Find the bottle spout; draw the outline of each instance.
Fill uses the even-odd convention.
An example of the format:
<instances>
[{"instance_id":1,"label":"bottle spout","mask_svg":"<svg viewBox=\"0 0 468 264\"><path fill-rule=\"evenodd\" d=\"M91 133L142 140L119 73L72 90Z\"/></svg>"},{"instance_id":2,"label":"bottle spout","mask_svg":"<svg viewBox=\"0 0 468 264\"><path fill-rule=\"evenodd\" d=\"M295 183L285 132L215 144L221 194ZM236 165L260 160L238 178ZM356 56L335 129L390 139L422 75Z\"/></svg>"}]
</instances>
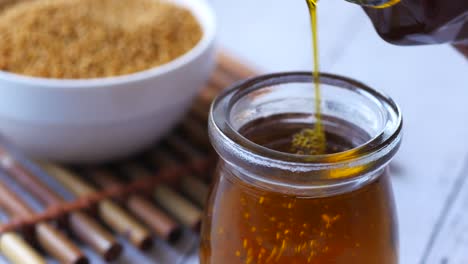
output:
<instances>
[{"instance_id":1,"label":"bottle spout","mask_svg":"<svg viewBox=\"0 0 468 264\"><path fill-rule=\"evenodd\" d=\"M386 8L394 5L400 2L402 0L346 0L346 1L363 6L367 7L376 8Z\"/></svg>"}]
</instances>

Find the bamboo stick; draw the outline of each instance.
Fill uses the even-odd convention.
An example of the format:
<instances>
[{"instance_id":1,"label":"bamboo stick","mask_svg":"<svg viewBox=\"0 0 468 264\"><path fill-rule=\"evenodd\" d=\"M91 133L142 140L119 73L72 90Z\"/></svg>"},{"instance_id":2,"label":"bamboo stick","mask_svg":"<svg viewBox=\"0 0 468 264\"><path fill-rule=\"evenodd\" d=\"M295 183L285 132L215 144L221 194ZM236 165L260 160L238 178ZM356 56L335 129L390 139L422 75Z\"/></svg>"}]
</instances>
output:
<instances>
[{"instance_id":1,"label":"bamboo stick","mask_svg":"<svg viewBox=\"0 0 468 264\"><path fill-rule=\"evenodd\" d=\"M78 247L73 244L67 237L48 223L40 222L35 227L35 235L38 242L47 252L49 254L61 262L67 264L79 264L88 263L87 259L83 254ZM12 215L16 218L24 218L31 217L34 213L33 209L28 206L24 201L0 181L0 206L8 211L10 215Z\"/></svg>"},{"instance_id":2,"label":"bamboo stick","mask_svg":"<svg viewBox=\"0 0 468 264\"><path fill-rule=\"evenodd\" d=\"M198 178L193 175L189 172L185 172L180 178L179 186L180 190L190 198L203 207L205 206L209 191L208 186ZM161 169L169 167L174 167L182 165L174 156L166 151L160 149L153 152L151 160L155 166Z\"/></svg>"},{"instance_id":3,"label":"bamboo stick","mask_svg":"<svg viewBox=\"0 0 468 264\"><path fill-rule=\"evenodd\" d=\"M218 63L218 67L225 71L230 73L235 79L244 79L252 77L258 74L256 70L250 67L246 66L246 64L240 63L239 60L225 52L219 52L217 57Z\"/></svg>"},{"instance_id":4,"label":"bamboo stick","mask_svg":"<svg viewBox=\"0 0 468 264\"><path fill-rule=\"evenodd\" d=\"M92 248L106 260L109 261L113 260L120 256L122 249L121 245L117 241L110 233L89 215L82 211L76 211L69 214L69 225L75 235L90 246ZM0 165L10 176L44 205L48 207L57 206L63 203L64 199L57 194L56 192L46 185L21 164L14 159L5 149L0 147L0 158L9 162L0 163Z\"/></svg>"},{"instance_id":5,"label":"bamboo stick","mask_svg":"<svg viewBox=\"0 0 468 264\"><path fill-rule=\"evenodd\" d=\"M204 123L207 123L211 103L220 92L230 86L235 82L241 80L253 77L257 75L257 71L250 67L248 67L240 62L232 56L225 52L220 52L217 57L218 68L216 70L213 74L210 83L200 94L200 95L194 103L191 109L191 114Z\"/></svg>"},{"instance_id":6,"label":"bamboo stick","mask_svg":"<svg viewBox=\"0 0 468 264\"><path fill-rule=\"evenodd\" d=\"M185 163L190 165L191 169L199 176L200 176L204 179L209 179L209 174L208 172L210 164L208 160L209 155L204 153L187 140L179 135L171 135L166 138L166 142L173 152L175 152Z\"/></svg>"},{"instance_id":7,"label":"bamboo stick","mask_svg":"<svg viewBox=\"0 0 468 264\"><path fill-rule=\"evenodd\" d=\"M129 210L150 228L160 238L171 243L176 241L180 238L181 232L181 226L168 215L154 205L144 197L138 194L131 194L128 198L124 198L124 202ZM101 188L117 188L123 185L122 181L118 180L114 173L109 170L100 168L90 168L86 170L86 174L92 177Z\"/></svg>"},{"instance_id":8,"label":"bamboo stick","mask_svg":"<svg viewBox=\"0 0 468 264\"><path fill-rule=\"evenodd\" d=\"M155 199L163 208L169 212L184 225L189 227L196 231L198 231L200 228L202 218L202 214L201 210L197 208L190 202L167 186L163 185L158 185L154 190L153 195Z\"/></svg>"},{"instance_id":9,"label":"bamboo stick","mask_svg":"<svg viewBox=\"0 0 468 264\"><path fill-rule=\"evenodd\" d=\"M73 244L66 236L50 224L46 223L40 223L36 225L35 231L37 239L40 245L53 256L58 259L62 263L67 264L71 263L76 264L84 264L89 263L88 259L85 257L78 247Z\"/></svg>"},{"instance_id":10,"label":"bamboo stick","mask_svg":"<svg viewBox=\"0 0 468 264\"><path fill-rule=\"evenodd\" d=\"M61 204L62 198L41 182L39 178L33 175L18 162L13 156L9 154L8 150L0 146L0 167L17 182L21 185L43 204L47 206L57 206Z\"/></svg>"},{"instance_id":11,"label":"bamboo stick","mask_svg":"<svg viewBox=\"0 0 468 264\"><path fill-rule=\"evenodd\" d=\"M16 264L46 264L46 260L41 256L25 241L18 234L11 232L7 232L9 233L2 234L0 238L0 251L11 263Z\"/></svg>"},{"instance_id":12,"label":"bamboo stick","mask_svg":"<svg viewBox=\"0 0 468 264\"><path fill-rule=\"evenodd\" d=\"M233 78L233 76L227 72L221 70L221 68L217 68L212 75L209 81L209 85L210 85L219 91L227 88L233 84L237 79L238 78Z\"/></svg>"},{"instance_id":13,"label":"bamboo stick","mask_svg":"<svg viewBox=\"0 0 468 264\"><path fill-rule=\"evenodd\" d=\"M187 138L198 146L203 148L205 150L210 150L212 149L211 144L209 140L207 127L207 123L202 124L202 123L192 118L186 118L181 124L181 128Z\"/></svg>"},{"instance_id":14,"label":"bamboo stick","mask_svg":"<svg viewBox=\"0 0 468 264\"><path fill-rule=\"evenodd\" d=\"M208 120L208 115L210 106L205 103L200 101L200 99L196 99L192 105L189 112L189 116L194 118L197 119L198 119L198 121L202 123L207 124Z\"/></svg>"},{"instance_id":15,"label":"bamboo stick","mask_svg":"<svg viewBox=\"0 0 468 264\"><path fill-rule=\"evenodd\" d=\"M94 219L87 214L81 211L79 211L70 213L69 218L69 224L74 233L83 241L89 245L105 260L109 262L117 259L121 254L123 250L122 245L116 240L114 236L103 227Z\"/></svg>"},{"instance_id":16,"label":"bamboo stick","mask_svg":"<svg viewBox=\"0 0 468 264\"><path fill-rule=\"evenodd\" d=\"M209 192L209 188L207 185L197 178L191 175L186 175L182 177L181 178L179 186L181 191L193 200L199 205L203 208L205 207L207 200Z\"/></svg>"},{"instance_id":17,"label":"bamboo stick","mask_svg":"<svg viewBox=\"0 0 468 264\"><path fill-rule=\"evenodd\" d=\"M7 232L0 235L0 251L8 260L10 262L14 264L46 264L46 260L32 247L18 234L14 232Z\"/></svg>"},{"instance_id":18,"label":"bamboo stick","mask_svg":"<svg viewBox=\"0 0 468 264\"><path fill-rule=\"evenodd\" d=\"M199 209L186 199L179 194L173 191L168 187L162 184L155 187L153 192L153 196L161 207L162 207L181 223L195 230L199 229L201 223L202 213L200 209ZM145 168L134 163L128 163L122 166L122 170L129 176L133 179L145 178L146 177L151 177L151 173Z\"/></svg>"},{"instance_id":19,"label":"bamboo stick","mask_svg":"<svg viewBox=\"0 0 468 264\"><path fill-rule=\"evenodd\" d=\"M101 219L116 232L130 240L131 243L142 250L150 248L152 244L152 240L150 231L122 208L112 201L108 199L104 199L98 203L98 213ZM56 165L49 163L40 162L43 169L53 177L72 193L79 197L85 197L93 194L97 191L93 187L85 182L72 172Z\"/></svg>"},{"instance_id":20,"label":"bamboo stick","mask_svg":"<svg viewBox=\"0 0 468 264\"><path fill-rule=\"evenodd\" d=\"M164 169L168 169L176 167L178 167L180 164L174 157L173 155L169 153L165 150L164 150L160 148L153 150L150 154L149 159L150 163L159 169L161 170Z\"/></svg>"},{"instance_id":21,"label":"bamboo stick","mask_svg":"<svg viewBox=\"0 0 468 264\"><path fill-rule=\"evenodd\" d=\"M182 157L185 161L193 161L202 160L206 159L206 155L187 141L180 136L178 135L174 135L174 134L166 137L166 141L168 145L169 146L170 146L172 150Z\"/></svg>"}]
</instances>

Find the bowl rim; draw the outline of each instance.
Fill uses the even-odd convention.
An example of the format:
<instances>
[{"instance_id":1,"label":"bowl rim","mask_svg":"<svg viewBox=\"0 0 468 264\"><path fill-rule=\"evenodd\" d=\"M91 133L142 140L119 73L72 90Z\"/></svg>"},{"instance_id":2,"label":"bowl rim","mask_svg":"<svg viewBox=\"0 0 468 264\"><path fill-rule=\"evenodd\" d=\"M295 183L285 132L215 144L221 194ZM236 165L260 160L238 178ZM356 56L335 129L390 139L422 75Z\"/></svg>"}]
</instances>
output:
<instances>
[{"instance_id":1,"label":"bowl rim","mask_svg":"<svg viewBox=\"0 0 468 264\"><path fill-rule=\"evenodd\" d=\"M215 39L216 31L216 17L213 7L205 0L160 0L167 1L186 8L192 12L202 29L202 37L197 44L185 53L171 61L145 70L123 75L104 77L76 79L65 79L38 77L9 72L0 70L0 82L7 81L7 82L18 83L30 86L36 86L39 88L56 88L60 89L81 88L92 88L112 86L118 84L126 84L160 76L179 68L193 61L209 49Z\"/></svg>"}]
</instances>

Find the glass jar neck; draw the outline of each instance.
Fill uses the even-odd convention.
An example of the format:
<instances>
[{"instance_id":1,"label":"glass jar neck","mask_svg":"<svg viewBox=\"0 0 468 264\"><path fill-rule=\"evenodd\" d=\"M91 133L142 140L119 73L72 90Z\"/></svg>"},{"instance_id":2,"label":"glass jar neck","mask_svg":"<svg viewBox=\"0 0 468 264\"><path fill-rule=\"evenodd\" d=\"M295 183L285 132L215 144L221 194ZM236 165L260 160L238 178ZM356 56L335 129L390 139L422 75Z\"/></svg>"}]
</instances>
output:
<instances>
[{"instance_id":1,"label":"glass jar neck","mask_svg":"<svg viewBox=\"0 0 468 264\"><path fill-rule=\"evenodd\" d=\"M383 169L394 155L401 141L401 129L402 123L399 108L390 98L356 81L342 77L323 73L320 77L322 91L322 108L323 114L330 116L330 120L325 120L324 125L343 133L352 133L348 128L342 127L333 120L344 120L367 133L369 137L357 147L338 153L309 156L276 151L257 144L249 140L239 132L244 125L255 120L279 114L292 113L302 113L314 117L313 110L312 74L307 72L273 74L254 78L237 84L219 96L213 103L210 113L209 132L213 146L221 157L237 176L269 190L282 187L297 194L312 195L327 195L341 192L356 188L380 175Z\"/></svg>"}]
</instances>

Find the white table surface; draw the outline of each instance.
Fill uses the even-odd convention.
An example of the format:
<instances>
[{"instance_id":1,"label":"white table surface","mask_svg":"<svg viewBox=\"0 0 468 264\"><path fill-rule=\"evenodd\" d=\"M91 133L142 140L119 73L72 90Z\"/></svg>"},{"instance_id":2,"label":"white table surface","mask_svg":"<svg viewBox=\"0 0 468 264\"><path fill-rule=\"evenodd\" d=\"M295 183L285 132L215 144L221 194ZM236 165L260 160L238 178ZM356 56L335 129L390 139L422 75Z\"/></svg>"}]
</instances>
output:
<instances>
[{"instance_id":1,"label":"white table surface","mask_svg":"<svg viewBox=\"0 0 468 264\"><path fill-rule=\"evenodd\" d=\"M468 61L449 46L398 47L385 43L375 33L370 23L359 8L340 0L324 0L319 5L320 48L322 70L355 78L389 94L400 104L404 115L404 142L392 166L393 182L397 206L400 231L400 246L401 264L464 264L468 263L468 68ZM218 15L220 46L226 48L264 72L311 70L311 52L309 22L304 0L211 0ZM179 244L176 251L159 241L150 255L143 256L127 245L125 255L118 263L180 263L197 264L197 237L187 232L188 240ZM103 263L92 252L87 251L92 257L93 263Z\"/></svg>"}]
</instances>

